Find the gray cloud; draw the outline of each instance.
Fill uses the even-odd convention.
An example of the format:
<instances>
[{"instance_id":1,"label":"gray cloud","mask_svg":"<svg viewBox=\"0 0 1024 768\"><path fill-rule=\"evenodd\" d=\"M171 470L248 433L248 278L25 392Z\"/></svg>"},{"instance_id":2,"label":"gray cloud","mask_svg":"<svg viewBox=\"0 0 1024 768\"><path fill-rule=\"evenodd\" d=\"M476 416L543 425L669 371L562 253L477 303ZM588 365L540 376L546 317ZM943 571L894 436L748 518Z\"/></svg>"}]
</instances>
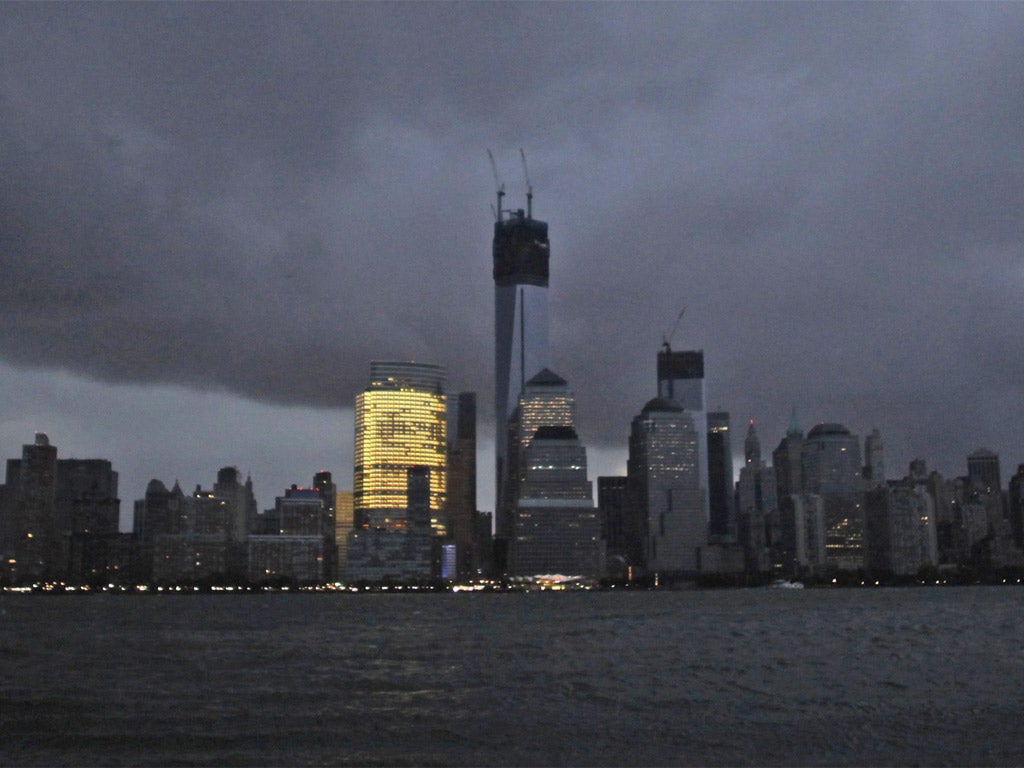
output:
<instances>
[{"instance_id":1,"label":"gray cloud","mask_svg":"<svg viewBox=\"0 0 1024 768\"><path fill-rule=\"evenodd\" d=\"M1021 279L1024 10L1010 4L615 4L173 4L7 5L0 28L0 357L19 366L67 370L111 383L176 384L280 404L345 408L364 383L370 358L413 358L446 364L453 388L491 392L490 172L483 149L493 146L516 205L525 192L516 148L527 147L538 215L551 223L554 367L572 382L581 404L581 434L594 445L624 446L629 420L654 390L654 352L681 306L689 308L673 344L707 351L709 404L758 421L767 449L782 435L793 404L806 424L839 419L861 433L879 425L895 455L890 473L917 454L960 472L964 453L984 442L1015 463L1024 368L1015 339Z\"/></svg>"}]
</instances>

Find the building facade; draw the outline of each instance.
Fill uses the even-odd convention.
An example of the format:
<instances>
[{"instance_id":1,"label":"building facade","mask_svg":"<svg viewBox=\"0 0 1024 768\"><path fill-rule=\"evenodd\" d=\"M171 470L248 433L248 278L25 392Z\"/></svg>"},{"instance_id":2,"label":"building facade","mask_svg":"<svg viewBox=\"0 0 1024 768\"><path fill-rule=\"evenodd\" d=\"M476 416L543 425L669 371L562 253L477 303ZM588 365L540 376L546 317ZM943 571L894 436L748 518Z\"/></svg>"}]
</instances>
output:
<instances>
[{"instance_id":1,"label":"building facade","mask_svg":"<svg viewBox=\"0 0 1024 768\"><path fill-rule=\"evenodd\" d=\"M630 563L640 567L648 574L679 575L696 573L699 569L700 550L707 542L706 495L702 494L702 475L699 457L699 444L702 433L693 416L675 401L665 398L655 398L647 403L631 425L627 474L632 516L629 535L639 544L641 563Z\"/></svg>"},{"instance_id":2,"label":"building facade","mask_svg":"<svg viewBox=\"0 0 1024 768\"><path fill-rule=\"evenodd\" d=\"M509 571L510 575L525 576L556 574L597 578L603 573L603 546L600 536L600 523L593 501L591 482L587 478L586 452L572 426L541 426L536 430L523 455L522 467L523 479L516 503Z\"/></svg>"},{"instance_id":3,"label":"building facade","mask_svg":"<svg viewBox=\"0 0 1024 768\"><path fill-rule=\"evenodd\" d=\"M447 420L444 387L445 371L440 366L406 362L372 362L370 386L356 398L353 501L356 527L395 528L405 527L408 504L408 469L413 466L427 467L431 471L430 508L435 529L439 534L445 530L444 514L447 494Z\"/></svg>"},{"instance_id":4,"label":"building facade","mask_svg":"<svg viewBox=\"0 0 1024 768\"><path fill-rule=\"evenodd\" d=\"M864 518L863 501L864 483L859 439L843 425L834 423L821 423L811 429L803 443L801 454L801 469L804 492L821 496L825 503L827 556L830 566L842 570L856 570L864 567Z\"/></svg>"}]
</instances>

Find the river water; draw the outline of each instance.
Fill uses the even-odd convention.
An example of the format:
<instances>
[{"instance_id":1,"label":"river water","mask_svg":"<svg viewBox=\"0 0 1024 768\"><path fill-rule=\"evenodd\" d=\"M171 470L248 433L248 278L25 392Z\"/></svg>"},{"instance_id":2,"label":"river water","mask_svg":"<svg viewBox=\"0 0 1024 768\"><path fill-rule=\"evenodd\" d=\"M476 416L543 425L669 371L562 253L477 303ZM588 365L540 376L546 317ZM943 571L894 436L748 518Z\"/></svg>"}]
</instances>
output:
<instances>
[{"instance_id":1,"label":"river water","mask_svg":"<svg viewBox=\"0 0 1024 768\"><path fill-rule=\"evenodd\" d=\"M395 595L389 594L0 595L0 765L1024 765L1024 587L937 588Z\"/></svg>"}]
</instances>

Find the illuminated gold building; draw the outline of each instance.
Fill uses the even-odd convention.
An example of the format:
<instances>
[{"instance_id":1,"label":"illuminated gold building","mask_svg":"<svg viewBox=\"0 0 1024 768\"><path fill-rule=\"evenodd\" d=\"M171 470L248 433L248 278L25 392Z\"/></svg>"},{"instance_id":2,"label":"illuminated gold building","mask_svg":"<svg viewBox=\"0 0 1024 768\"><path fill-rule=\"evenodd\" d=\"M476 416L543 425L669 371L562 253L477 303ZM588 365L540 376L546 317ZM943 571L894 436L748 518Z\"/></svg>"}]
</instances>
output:
<instances>
[{"instance_id":1,"label":"illuminated gold building","mask_svg":"<svg viewBox=\"0 0 1024 768\"><path fill-rule=\"evenodd\" d=\"M385 528L399 531L406 527L408 504L407 492L408 472L411 467L427 467L430 473L430 510L435 533L444 534L445 525L441 515L445 505L447 476L446 463L446 399L444 393L445 370L439 366L415 363L371 362L371 382L369 387L357 397L355 418L354 513L356 527Z\"/></svg>"}]
</instances>

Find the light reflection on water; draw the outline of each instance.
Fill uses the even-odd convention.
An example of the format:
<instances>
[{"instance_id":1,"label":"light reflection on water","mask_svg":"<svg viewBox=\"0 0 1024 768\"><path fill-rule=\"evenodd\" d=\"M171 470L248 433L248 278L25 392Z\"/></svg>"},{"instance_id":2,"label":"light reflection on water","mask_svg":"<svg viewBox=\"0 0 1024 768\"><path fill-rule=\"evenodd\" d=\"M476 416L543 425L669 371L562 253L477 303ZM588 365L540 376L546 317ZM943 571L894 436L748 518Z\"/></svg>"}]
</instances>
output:
<instances>
[{"instance_id":1,"label":"light reflection on water","mask_svg":"<svg viewBox=\"0 0 1024 768\"><path fill-rule=\"evenodd\" d=\"M1024 760L1020 715L1024 589L982 587L929 589L416 595L337 594L0 596L0 764L574 765L1021 764Z\"/></svg>"}]
</instances>

